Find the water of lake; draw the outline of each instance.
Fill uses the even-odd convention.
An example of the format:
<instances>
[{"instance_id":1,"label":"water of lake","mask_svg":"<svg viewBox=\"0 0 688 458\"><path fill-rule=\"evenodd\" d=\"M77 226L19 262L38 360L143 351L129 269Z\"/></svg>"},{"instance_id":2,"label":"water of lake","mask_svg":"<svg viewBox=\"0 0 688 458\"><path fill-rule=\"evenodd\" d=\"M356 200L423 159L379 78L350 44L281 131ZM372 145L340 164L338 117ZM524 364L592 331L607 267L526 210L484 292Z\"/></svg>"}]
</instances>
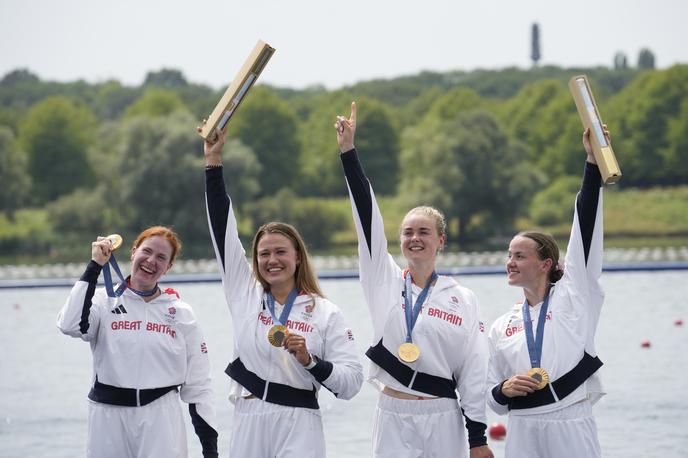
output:
<instances>
[{"instance_id":1,"label":"water of lake","mask_svg":"<svg viewBox=\"0 0 688 458\"><path fill-rule=\"evenodd\" d=\"M608 394L594 407L603 454L608 457L668 457L688 456L688 406L684 378L688 369L688 275L683 271L604 273L603 283L607 296L597 335L597 348L605 364L601 371ZM0 289L0 458L25 457L66 458L85 456L87 396L91 379L91 360L89 344L60 334L55 325L56 316L68 293L67 288ZM232 406L227 400L228 380L223 371L231 355L232 328L219 283L179 284L182 299L193 305L206 337L213 365L214 385L220 430L220 456L226 457L232 421ZM371 423L378 393L365 382L362 391L351 401L337 401L324 389L320 394L329 457L371 456ZM362 357L372 338L372 330L358 280L328 280L323 282L325 294L342 308L355 334ZM488 326L519 297L519 289L507 287L504 275L490 276L467 276L458 280L476 292L481 303L483 318ZM191 456L200 456L200 447L191 427L187 426ZM496 457L503 457L503 442L490 441ZM488 413L489 422L506 422L506 418ZM641 348L641 340L651 341L651 348ZM675 326L676 319L686 319L687 325Z\"/></svg>"}]
</instances>

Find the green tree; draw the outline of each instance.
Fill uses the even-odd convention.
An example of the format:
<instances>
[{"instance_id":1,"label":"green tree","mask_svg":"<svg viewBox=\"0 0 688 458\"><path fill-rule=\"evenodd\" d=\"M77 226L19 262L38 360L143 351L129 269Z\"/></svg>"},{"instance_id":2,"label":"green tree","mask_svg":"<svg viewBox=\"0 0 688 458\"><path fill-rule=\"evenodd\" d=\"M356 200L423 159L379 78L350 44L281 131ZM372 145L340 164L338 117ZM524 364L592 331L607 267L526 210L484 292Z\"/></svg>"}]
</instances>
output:
<instances>
[{"instance_id":1,"label":"green tree","mask_svg":"<svg viewBox=\"0 0 688 458\"><path fill-rule=\"evenodd\" d=\"M554 225L571 221L573 204L576 194L580 187L580 178L573 176L561 176L555 180L548 186L534 196L529 211L531 219L538 225Z\"/></svg>"},{"instance_id":2,"label":"green tree","mask_svg":"<svg viewBox=\"0 0 688 458\"><path fill-rule=\"evenodd\" d=\"M204 204L203 166L204 162L201 147L202 142L192 128L193 122L191 115L184 112L176 112L166 117L152 118L135 118L121 126L120 151L120 162L115 174L121 178L113 183L114 189L108 191L116 208L117 219L123 223L128 234L134 234L142 228L155 224L172 225L185 242L187 253L192 252L195 240L207 233L207 221Z\"/></svg>"},{"instance_id":3,"label":"green tree","mask_svg":"<svg viewBox=\"0 0 688 458\"><path fill-rule=\"evenodd\" d=\"M423 129L414 126L403 133L401 195L407 205L430 204L444 210L451 227L457 222L458 233L449 234L451 239L462 243L481 238L510 229L514 218L528 202L531 192L542 182L541 178L524 159L524 147L510 140L494 118L485 112L475 111L465 113L455 119L446 121L435 120L426 124ZM362 153L362 161L367 159Z\"/></svg>"},{"instance_id":4,"label":"green tree","mask_svg":"<svg viewBox=\"0 0 688 458\"><path fill-rule=\"evenodd\" d=\"M485 104L484 100L474 91L468 88L459 86L438 97L431 106L427 112L426 117L435 117L442 120L454 119L464 112L481 108L484 108Z\"/></svg>"},{"instance_id":5,"label":"green tree","mask_svg":"<svg viewBox=\"0 0 688 458\"><path fill-rule=\"evenodd\" d=\"M346 196L346 186L342 176L341 165L337 152L336 133L333 126L336 115L350 116L351 94L344 92L336 92L318 101L303 129L304 148L303 161L304 184L301 189L305 194L323 196ZM358 117L356 139L356 149L366 152L366 171L376 187L376 193L383 195L390 195L396 192L399 174L399 162L398 154L399 136L390 107L381 102L363 96L356 100L358 108Z\"/></svg>"},{"instance_id":6,"label":"green tree","mask_svg":"<svg viewBox=\"0 0 688 458\"><path fill-rule=\"evenodd\" d=\"M8 128L4 126L0 126L0 184L0 211L4 212L12 221L14 212L28 202L29 191L31 183L30 178L26 170L26 155L18 149L12 131Z\"/></svg>"},{"instance_id":7,"label":"green tree","mask_svg":"<svg viewBox=\"0 0 688 458\"><path fill-rule=\"evenodd\" d=\"M94 110L101 119L111 120L120 118L128 107L134 103L141 96L142 92L140 88L125 87L117 81L112 80L102 83L96 87L96 93L94 101Z\"/></svg>"},{"instance_id":8,"label":"green tree","mask_svg":"<svg viewBox=\"0 0 688 458\"><path fill-rule=\"evenodd\" d=\"M262 168L255 154L252 150L237 139L229 139L224 146L223 154L224 174L228 193L231 197L232 203L235 208L241 208L259 194L261 189L259 178Z\"/></svg>"},{"instance_id":9,"label":"green tree","mask_svg":"<svg viewBox=\"0 0 688 458\"><path fill-rule=\"evenodd\" d=\"M272 194L283 187L290 187L298 183L300 167L299 162L300 144L298 136L298 120L287 103L283 101L269 88L262 86L258 86L251 91L232 118L229 125L228 138L238 138L256 154L261 165L260 181L263 194Z\"/></svg>"},{"instance_id":10,"label":"green tree","mask_svg":"<svg viewBox=\"0 0 688 458\"><path fill-rule=\"evenodd\" d=\"M173 112L179 110L187 110L181 99L172 91L165 89L159 89L153 88L145 91L142 96L126 109L125 114L125 118L130 118L138 116L159 117L167 116Z\"/></svg>"},{"instance_id":11,"label":"green tree","mask_svg":"<svg viewBox=\"0 0 688 458\"><path fill-rule=\"evenodd\" d=\"M92 168L88 160L87 151L93 140L96 127L95 117L89 108L72 100L58 96L46 98L31 109L19 126L19 145L28 155L28 170L33 182L32 196L38 204L46 203L79 187L92 185L94 181Z\"/></svg>"},{"instance_id":12,"label":"green tree","mask_svg":"<svg viewBox=\"0 0 688 458\"><path fill-rule=\"evenodd\" d=\"M342 212L342 207L332 206L326 199L304 198L298 198L292 190L283 188L273 196L266 197L246 205L246 215L250 217L253 222L253 226L257 227L269 221L283 221L294 225L303 237L308 247L314 249L324 249L330 245L333 234L346 228L350 217L348 209Z\"/></svg>"},{"instance_id":13,"label":"green tree","mask_svg":"<svg viewBox=\"0 0 688 458\"><path fill-rule=\"evenodd\" d=\"M153 86L170 89L186 87L189 84L181 71L174 69L163 68L162 70L148 72L143 84L145 86Z\"/></svg>"},{"instance_id":14,"label":"green tree","mask_svg":"<svg viewBox=\"0 0 688 458\"><path fill-rule=\"evenodd\" d=\"M666 165L666 174L664 178L667 183L676 184L684 184L688 182L688 97L685 97L682 102L679 115L668 120L667 131L667 146L660 151Z\"/></svg>"},{"instance_id":15,"label":"green tree","mask_svg":"<svg viewBox=\"0 0 688 458\"><path fill-rule=\"evenodd\" d=\"M679 170L681 166L675 162L668 162L667 153L670 149L670 143L678 144L680 136L680 128L673 128L672 134L669 134L671 127L681 118L682 106L688 98L688 65L677 65L665 70L643 73L605 106L602 114L610 128L613 144L623 175L621 185L642 187L671 184L666 179L671 177L675 184L688 183L688 177L675 175L673 170Z\"/></svg>"}]
</instances>

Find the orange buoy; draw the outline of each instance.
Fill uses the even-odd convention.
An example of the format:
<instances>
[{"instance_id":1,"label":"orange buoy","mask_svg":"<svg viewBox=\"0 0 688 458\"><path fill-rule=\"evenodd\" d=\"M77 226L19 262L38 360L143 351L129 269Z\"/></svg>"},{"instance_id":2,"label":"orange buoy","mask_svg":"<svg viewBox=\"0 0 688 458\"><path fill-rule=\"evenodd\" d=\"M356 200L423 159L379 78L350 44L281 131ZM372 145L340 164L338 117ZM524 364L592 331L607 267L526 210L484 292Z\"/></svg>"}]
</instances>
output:
<instances>
[{"instance_id":1,"label":"orange buoy","mask_svg":"<svg viewBox=\"0 0 688 458\"><path fill-rule=\"evenodd\" d=\"M489 431L490 439L501 440L506 436L506 428L503 424L499 423L494 423L490 426Z\"/></svg>"},{"instance_id":2,"label":"orange buoy","mask_svg":"<svg viewBox=\"0 0 688 458\"><path fill-rule=\"evenodd\" d=\"M646 339L646 340L641 341L641 347L644 348L650 348L651 346L651 345L650 341Z\"/></svg>"},{"instance_id":3,"label":"orange buoy","mask_svg":"<svg viewBox=\"0 0 688 458\"><path fill-rule=\"evenodd\" d=\"M674 325L677 326L682 326L683 324L683 320L681 319L677 319L674 321Z\"/></svg>"}]
</instances>

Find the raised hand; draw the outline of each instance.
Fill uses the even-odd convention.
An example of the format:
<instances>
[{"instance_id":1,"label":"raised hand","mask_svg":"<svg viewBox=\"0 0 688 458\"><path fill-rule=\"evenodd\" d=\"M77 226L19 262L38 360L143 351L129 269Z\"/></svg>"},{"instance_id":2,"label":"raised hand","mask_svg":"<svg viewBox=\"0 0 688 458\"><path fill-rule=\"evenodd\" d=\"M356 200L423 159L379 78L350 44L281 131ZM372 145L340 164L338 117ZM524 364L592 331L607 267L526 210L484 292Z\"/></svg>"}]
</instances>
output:
<instances>
[{"instance_id":1,"label":"raised hand","mask_svg":"<svg viewBox=\"0 0 688 458\"><path fill-rule=\"evenodd\" d=\"M597 163L592 150L592 145L590 139L591 132L589 128L584 130L582 138L584 148L586 152L587 156L587 162L594 164L598 164ZM607 125L603 123L603 132L608 144L611 144L611 137Z\"/></svg>"},{"instance_id":2,"label":"raised hand","mask_svg":"<svg viewBox=\"0 0 688 458\"><path fill-rule=\"evenodd\" d=\"M354 149L354 140L356 128L356 103L352 101L351 108L351 114L348 119L342 116L337 116L334 125L337 132L337 139L341 153Z\"/></svg>"},{"instance_id":3,"label":"raised hand","mask_svg":"<svg viewBox=\"0 0 688 458\"><path fill-rule=\"evenodd\" d=\"M91 259L103 267L107 263L111 255L112 251L112 242L107 237L98 236L96 241L92 242L91 249L92 258Z\"/></svg>"},{"instance_id":4,"label":"raised hand","mask_svg":"<svg viewBox=\"0 0 688 458\"><path fill-rule=\"evenodd\" d=\"M222 164L221 154L226 138L226 130L221 130L217 127L215 130L217 137L216 143L211 143L206 140L204 142L204 154L206 162L206 166L214 166ZM202 126L197 126L197 131L199 134L202 130ZM205 125L206 121L204 118L203 125Z\"/></svg>"}]
</instances>

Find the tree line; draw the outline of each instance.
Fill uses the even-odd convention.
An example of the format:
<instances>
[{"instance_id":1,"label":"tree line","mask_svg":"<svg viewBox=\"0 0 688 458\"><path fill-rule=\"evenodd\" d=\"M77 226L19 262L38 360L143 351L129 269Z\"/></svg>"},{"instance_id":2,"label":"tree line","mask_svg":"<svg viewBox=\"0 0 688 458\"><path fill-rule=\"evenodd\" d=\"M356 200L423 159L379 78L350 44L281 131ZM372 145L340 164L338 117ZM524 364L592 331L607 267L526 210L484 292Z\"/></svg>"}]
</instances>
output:
<instances>
[{"instance_id":1,"label":"tree line","mask_svg":"<svg viewBox=\"0 0 688 458\"><path fill-rule=\"evenodd\" d=\"M315 249L332 249L333 235L350 227L350 215L339 204L346 195L332 123L336 114L347 114L352 99L359 105L359 126L356 145L377 194L399 208L425 203L441 208L448 217L450 242L466 248L512 232L516 218L527 217L537 224L553 224L570 219L570 197L578 185L582 162L580 121L566 84L570 77L584 72L589 77L604 121L609 125L623 177L617 188L688 185L688 65L677 65L664 70L619 68L564 69L552 66L440 73L428 72L393 79L368 81L331 91L319 86L298 90L260 85L254 88L230 123L224 163L229 190L240 216L242 234L252 234L255 225L275 218L295 223ZM149 73L141 86L125 86L116 81L59 83L44 81L27 70L11 71L0 80L0 205L2 215L0 247L7 256L50 252L57 259L82 257L83 245L96 234L119 232L129 236L149 224L173 225L185 241L187 257L210 256L203 197L203 160L201 140L194 128L212 109L223 91L189 82L178 70L166 69Z\"/></svg>"}]
</instances>

